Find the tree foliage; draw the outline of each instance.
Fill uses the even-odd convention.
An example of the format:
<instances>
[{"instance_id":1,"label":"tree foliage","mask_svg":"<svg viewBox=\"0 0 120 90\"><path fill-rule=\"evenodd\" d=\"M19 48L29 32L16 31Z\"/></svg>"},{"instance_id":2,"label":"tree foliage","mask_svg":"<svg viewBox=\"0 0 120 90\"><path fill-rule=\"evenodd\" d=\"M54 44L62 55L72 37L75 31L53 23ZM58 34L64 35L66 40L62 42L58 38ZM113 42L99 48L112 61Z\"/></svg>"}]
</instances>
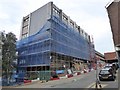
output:
<instances>
[{"instance_id":1,"label":"tree foliage","mask_svg":"<svg viewBox=\"0 0 120 90\"><path fill-rule=\"evenodd\" d=\"M16 36L12 33L11 32L7 34L2 33L2 40L3 44L2 49L2 70L4 74L4 76L7 76L5 77L10 78L11 73L14 68L13 68L12 64L15 59L16 61L16 40L17 40Z\"/></svg>"}]
</instances>

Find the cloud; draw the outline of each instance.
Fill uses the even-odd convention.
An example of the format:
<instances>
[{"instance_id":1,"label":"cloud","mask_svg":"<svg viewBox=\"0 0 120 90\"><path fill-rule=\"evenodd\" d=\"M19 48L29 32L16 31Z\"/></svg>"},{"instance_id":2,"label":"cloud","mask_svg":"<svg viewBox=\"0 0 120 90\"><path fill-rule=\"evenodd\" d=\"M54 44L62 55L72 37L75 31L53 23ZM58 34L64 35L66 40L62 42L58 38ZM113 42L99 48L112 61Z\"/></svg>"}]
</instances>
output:
<instances>
[{"instance_id":1,"label":"cloud","mask_svg":"<svg viewBox=\"0 0 120 90\"><path fill-rule=\"evenodd\" d=\"M0 17L0 19L9 19L9 15L5 13L1 12Z\"/></svg>"},{"instance_id":2,"label":"cloud","mask_svg":"<svg viewBox=\"0 0 120 90\"><path fill-rule=\"evenodd\" d=\"M89 19L82 22L81 21L81 26L88 34L93 35L95 45L95 49L101 52L102 53L112 51L114 51L114 46L112 36L112 34L109 22L108 23L108 18L102 17L93 17L95 18L92 17L90 18Z\"/></svg>"},{"instance_id":3,"label":"cloud","mask_svg":"<svg viewBox=\"0 0 120 90\"><path fill-rule=\"evenodd\" d=\"M0 17L0 31L6 30L5 31L6 33L11 32L15 33L17 37L18 39L19 37L20 32L21 20L22 22L23 7L20 6L24 5L23 6L25 5L19 0L11 0L13 1L7 0L1 0L0 3L0 14L1 12Z\"/></svg>"}]
</instances>

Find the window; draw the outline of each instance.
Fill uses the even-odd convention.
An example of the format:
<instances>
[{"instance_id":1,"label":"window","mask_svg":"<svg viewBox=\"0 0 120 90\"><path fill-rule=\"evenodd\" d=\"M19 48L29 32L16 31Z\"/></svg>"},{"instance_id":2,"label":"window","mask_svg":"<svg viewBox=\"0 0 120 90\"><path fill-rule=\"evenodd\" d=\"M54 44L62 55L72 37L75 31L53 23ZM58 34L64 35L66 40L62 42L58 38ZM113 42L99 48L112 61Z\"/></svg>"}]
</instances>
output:
<instances>
[{"instance_id":1,"label":"window","mask_svg":"<svg viewBox=\"0 0 120 90\"><path fill-rule=\"evenodd\" d=\"M67 14L66 16L63 12L62 15L63 13L62 17L62 21L67 24L68 23L68 19Z\"/></svg>"},{"instance_id":2,"label":"window","mask_svg":"<svg viewBox=\"0 0 120 90\"><path fill-rule=\"evenodd\" d=\"M29 18L25 18L27 19L24 19L24 23L25 22L29 21Z\"/></svg>"},{"instance_id":3,"label":"window","mask_svg":"<svg viewBox=\"0 0 120 90\"><path fill-rule=\"evenodd\" d=\"M70 21L70 24L73 28L74 26L74 22Z\"/></svg>"},{"instance_id":4,"label":"window","mask_svg":"<svg viewBox=\"0 0 120 90\"><path fill-rule=\"evenodd\" d=\"M24 23L25 22L29 21L29 15L25 17L23 19Z\"/></svg>"},{"instance_id":5,"label":"window","mask_svg":"<svg viewBox=\"0 0 120 90\"><path fill-rule=\"evenodd\" d=\"M63 15L63 19L66 21L69 19L67 17Z\"/></svg>"},{"instance_id":6,"label":"window","mask_svg":"<svg viewBox=\"0 0 120 90\"><path fill-rule=\"evenodd\" d=\"M79 31L79 29L78 25L75 24L75 28L78 33Z\"/></svg>"},{"instance_id":7,"label":"window","mask_svg":"<svg viewBox=\"0 0 120 90\"><path fill-rule=\"evenodd\" d=\"M24 33L26 34L22 34L22 38L24 38L28 36L28 33Z\"/></svg>"},{"instance_id":8,"label":"window","mask_svg":"<svg viewBox=\"0 0 120 90\"><path fill-rule=\"evenodd\" d=\"M58 11L57 8L53 8L53 12L54 12L59 15L60 13L59 9Z\"/></svg>"},{"instance_id":9,"label":"window","mask_svg":"<svg viewBox=\"0 0 120 90\"><path fill-rule=\"evenodd\" d=\"M22 33L23 34L25 33L28 32L28 26L24 27L23 26Z\"/></svg>"},{"instance_id":10,"label":"window","mask_svg":"<svg viewBox=\"0 0 120 90\"><path fill-rule=\"evenodd\" d=\"M85 38L87 38L87 33L85 33Z\"/></svg>"},{"instance_id":11,"label":"window","mask_svg":"<svg viewBox=\"0 0 120 90\"><path fill-rule=\"evenodd\" d=\"M83 30L81 30L82 35L83 34Z\"/></svg>"},{"instance_id":12,"label":"window","mask_svg":"<svg viewBox=\"0 0 120 90\"><path fill-rule=\"evenodd\" d=\"M76 24L76 29L78 29L78 26Z\"/></svg>"}]
</instances>

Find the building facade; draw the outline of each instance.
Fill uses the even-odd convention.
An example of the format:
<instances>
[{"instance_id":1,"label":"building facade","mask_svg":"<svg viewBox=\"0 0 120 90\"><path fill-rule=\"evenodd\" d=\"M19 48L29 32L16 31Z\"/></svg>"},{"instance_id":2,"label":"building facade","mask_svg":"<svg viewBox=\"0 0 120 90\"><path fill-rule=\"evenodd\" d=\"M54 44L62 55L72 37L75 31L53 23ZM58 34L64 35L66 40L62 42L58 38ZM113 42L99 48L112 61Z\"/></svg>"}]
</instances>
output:
<instances>
[{"instance_id":1,"label":"building facade","mask_svg":"<svg viewBox=\"0 0 120 90\"><path fill-rule=\"evenodd\" d=\"M105 59L104 55L99 52L95 50L95 54L97 59L102 61L106 60Z\"/></svg>"},{"instance_id":2,"label":"building facade","mask_svg":"<svg viewBox=\"0 0 120 90\"><path fill-rule=\"evenodd\" d=\"M118 62L118 61L117 57L116 52L106 52L105 54L104 52L105 60L106 63L111 63Z\"/></svg>"},{"instance_id":3,"label":"building facade","mask_svg":"<svg viewBox=\"0 0 120 90\"><path fill-rule=\"evenodd\" d=\"M18 58L18 73L22 73L27 71L39 71L50 70L52 71L61 70L73 68L74 65L72 64L77 63L77 65L81 65L83 62L87 63L87 61L93 61L95 56L94 44L93 43L90 36L79 26L64 13L63 14L62 10L57 7L52 3L54 2L50 2L48 3L42 7L31 13L25 17L23 17L22 27L21 32L20 38L21 40L17 42ZM75 66L74 69L76 69ZM80 69L80 67L77 68Z\"/></svg>"},{"instance_id":4,"label":"building facade","mask_svg":"<svg viewBox=\"0 0 120 90\"><path fill-rule=\"evenodd\" d=\"M112 34L113 36L114 46L117 53L117 56L119 63L120 66L120 24L119 26L120 18L120 0L113 0L113 1L106 5L106 10L107 8L108 15L110 22Z\"/></svg>"}]
</instances>

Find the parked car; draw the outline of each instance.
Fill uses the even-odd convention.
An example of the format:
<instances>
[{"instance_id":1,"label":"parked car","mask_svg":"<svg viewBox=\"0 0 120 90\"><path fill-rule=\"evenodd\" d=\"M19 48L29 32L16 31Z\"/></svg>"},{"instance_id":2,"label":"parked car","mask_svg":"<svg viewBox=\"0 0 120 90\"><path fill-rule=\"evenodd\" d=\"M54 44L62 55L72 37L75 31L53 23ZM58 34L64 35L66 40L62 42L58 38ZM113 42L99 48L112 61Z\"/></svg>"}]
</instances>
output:
<instances>
[{"instance_id":1,"label":"parked car","mask_svg":"<svg viewBox=\"0 0 120 90\"><path fill-rule=\"evenodd\" d=\"M99 79L100 81L105 80L113 80L114 81L116 76L115 75L113 71L111 70L113 69L107 68L103 68L105 69L101 69L99 73Z\"/></svg>"},{"instance_id":2,"label":"parked car","mask_svg":"<svg viewBox=\"0 0 120 90\"><path fill-rule=\"evenodd\" d=\"M113 65L111 64L107 64L102 68L112 68Z\"/></svg>"},{"instance_id":3,"label":"parked car","mask_svg":"<svg viewBox=\"0 0 120 90\"><path fill-rule=\"evenodd\" d=\"M113 73L116 73L116 69L117 70L115 65L113 64L108 64L104 66L104 69L108 69L107 68L112 70Z\"/></svg>"}]
</instances>

